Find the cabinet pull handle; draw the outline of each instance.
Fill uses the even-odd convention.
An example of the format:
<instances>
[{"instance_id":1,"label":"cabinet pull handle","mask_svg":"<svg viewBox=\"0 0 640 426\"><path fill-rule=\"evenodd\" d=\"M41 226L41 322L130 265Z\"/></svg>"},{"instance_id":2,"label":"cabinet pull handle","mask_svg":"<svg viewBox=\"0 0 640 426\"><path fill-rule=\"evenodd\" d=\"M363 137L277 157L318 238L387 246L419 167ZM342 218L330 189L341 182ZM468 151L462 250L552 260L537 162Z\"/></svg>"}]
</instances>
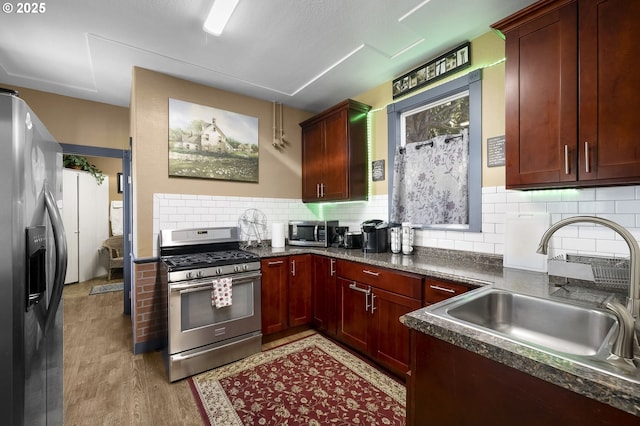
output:
<instances>
[{"instance_id":1,"label":"cabinet pull handle","mask_svg":"<svg viewBox=\"0 0 640 426\"><path fill-rule=\"evenodd\" d=\"M378 273L373 271L367 270L363 270L363 273L377 277L381 274Z\"/></svg>"},{"instance_id":2,"label":"cabinet pull handle","mask_svg":"<svg viewBox=\"0 0 640 426\"><path fill-rule=\"evenodd\" d=\"M569 175L569 166L568 149L568 145L565 144L564 149L564 156L565 170L565 174Z\"/></svg>"},{"instance_id":3,"label":"cabinet pull handle","mask_svg":"<svg viewBox=\"0 0 640 426\"><path fill-rule=\"evenodd\" d=\"M455 293L455 290L443 287L436 285L430 285L430 289L431 288L435 290L437 290L444 291L450 293Z\"/></svg>"},{"instance_id":4,"label":"cabinet pull handle","mask_svg":"<svg viewBox=\"0 0 640 426\"><path fill-rule=\"evenodd\" d=\"M291 269L292 276L295 276L296 274L295 260L293 260L291 261L292 267L292 271Z\"/></svg>"},{"instance_id":5,"label":"cabinet pull handle","mask_svg":"<svg viewBox=\"0 0 640 426\"><path fill-rule=\"evenodd\" d=\"M316 198L320 198L320 185L318 182L316 185Z\"/></svg>"},{"instance_id":6,"label":"cabinet pull handle","mask_svg":"<svg viewBox=\"0 0 640 426\"><path fill-rule=\"evenodd\" d=\"M370 310L370 311L372 315L377 308L375 306L374 300L376 296L375 295L372 291L371 293Z\"/></svg>"},{"instance_id":7,"label":"cabinet pull handle","mask_svg":"<svg viewBox=\"0 0 640 426\"><path fill-rule=\"evenodd\" d=\"M585 171L586 173L590 173L590 169L589 152L589 145L588 141L585 141Z\"/></svg>"},{"instance_id":8,"label":"cabinet pull handle","mask_svg":"<svg viewBox=\"0 0 640 426\"><path fill-rule=\"evenodd\" d=\"M335 263L335 259L331 259L330 262L330 276L334 276L335 274L335 267L334 269Z\"/></svg>"},{"instance_id":9,"label":"cabinet pull handle","mask_svg":"<svg viewBox=\"0 0 640 426\"><path fill-rule=\"evenodd\" d=\"M349 286L350 289L363 293L365 293L365 311L369 311L369 296L371 293L370 287L367 289L363 289L358 287L356 283L357 282L352 282Z\"/></svg>"},{"instance_id":10,"label":"cabinet pull handle","mask_svg":"<svg viewBox=\"0 0 640 426\"><path fill-rule=\"evenodd\" d=\"M320 186L321 191L320 193L320 197L323 198L325 197L325 187L324 183L321 183Z\"/></svg>"},{"instance_id":11,"label":"cabinet pull handle","mask_svg":"<svg viewBox=\"0 0 640 426\"><path fill-rule=\"evenodd\" d=\"M281 261L269 261L268 264L269 266L273 266L282 264L285 262Z\"/></svg>"}]
</instances>

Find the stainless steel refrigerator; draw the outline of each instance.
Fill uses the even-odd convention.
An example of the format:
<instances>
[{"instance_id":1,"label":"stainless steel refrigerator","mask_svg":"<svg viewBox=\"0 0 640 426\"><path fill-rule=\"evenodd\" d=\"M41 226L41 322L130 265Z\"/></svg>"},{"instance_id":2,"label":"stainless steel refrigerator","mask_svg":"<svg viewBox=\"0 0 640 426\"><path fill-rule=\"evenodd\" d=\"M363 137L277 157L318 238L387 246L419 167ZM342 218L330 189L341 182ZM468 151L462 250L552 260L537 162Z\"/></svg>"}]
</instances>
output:
<instances>
[{"instance_id":1,"label":"stainless steel refrigerator","mask_svg":"<svg viewBox=\"0 0 640 426\"><path fill-rule=\"evenodd\" d=\"M62 202L62 149L25 102L14 93L0 89L0 213L0 423L11 425L61 425L63 421L63 330L62 325L63 313L61 297L66 269L66 241L59 208Z\"/></svg>"}]
</instances>

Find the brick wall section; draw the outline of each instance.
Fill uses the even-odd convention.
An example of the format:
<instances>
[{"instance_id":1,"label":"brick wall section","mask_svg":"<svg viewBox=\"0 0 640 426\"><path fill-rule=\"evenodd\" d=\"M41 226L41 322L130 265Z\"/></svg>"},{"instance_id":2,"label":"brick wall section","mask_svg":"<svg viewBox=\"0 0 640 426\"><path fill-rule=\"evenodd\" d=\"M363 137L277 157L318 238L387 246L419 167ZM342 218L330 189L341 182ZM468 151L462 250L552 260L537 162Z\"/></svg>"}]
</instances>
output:
<instances>
[{"instance_id":1,"label":"brick wall section","mask_svg":"<svg viewBox=\"0 0 640 426\"><path fill-rule=\"evenodd\" d=\"M135 347L142 347L146 351L160 349L166 340L167 332L167 280L166 273L162 271L158 262L134 264L135 271L134 294L134 313L133 317L134 343Z\"/></svg>"}]
</instances>

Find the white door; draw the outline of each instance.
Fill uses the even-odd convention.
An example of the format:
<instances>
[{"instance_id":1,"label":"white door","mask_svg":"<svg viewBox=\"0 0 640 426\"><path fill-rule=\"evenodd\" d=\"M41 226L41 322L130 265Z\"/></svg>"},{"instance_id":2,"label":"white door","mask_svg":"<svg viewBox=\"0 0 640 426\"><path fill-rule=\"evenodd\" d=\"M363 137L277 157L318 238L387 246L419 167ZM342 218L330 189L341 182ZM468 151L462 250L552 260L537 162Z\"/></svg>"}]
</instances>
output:
<instances>
[{"instance_id":1,"label":"white door","mask_svg":"<svg viewBox=\"0 0 640 426\"><path fill-rule=\"evenodd\" d=\"M68 254L67 271L65 280L65 284L78 282L79 274L79 270L78 251L79 247L78 236L78 182L78 173L68 169L63 169L63 202L62 215L66 235Z\"/></svg>"},{"instance_id":2,"label":"white door","mask_svg":"<svg viewBox=\"0 0 640 426\"><path fill-rule=\"evenodd\" d=\"M106 252L101 249L103 241L109 237L109 185L108 176L99 186L93 176L86 172L64 169L63 174L64 183L63 190L63 216L69 249L68 269L65 283L82 282L107 273L107 261Z\"/></svg>"}]
</instances>

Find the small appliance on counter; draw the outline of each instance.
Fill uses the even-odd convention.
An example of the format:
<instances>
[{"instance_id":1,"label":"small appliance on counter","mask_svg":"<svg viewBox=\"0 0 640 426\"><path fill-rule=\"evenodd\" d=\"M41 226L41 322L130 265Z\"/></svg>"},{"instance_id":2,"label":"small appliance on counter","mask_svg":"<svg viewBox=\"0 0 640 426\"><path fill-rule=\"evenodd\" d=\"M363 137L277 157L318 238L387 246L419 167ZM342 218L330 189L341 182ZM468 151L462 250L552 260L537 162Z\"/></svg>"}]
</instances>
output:
<instances>
[{"instance_id":1,"label":"small appliance on counter","mask_svg":"<svg viewBox=\"0 0 640 426\"><path fill-rule=\"evenodd\" d=\"M339 225L339 221L290 221L288 227L289 245L296 246L325 247L329 247L332 243L334 239L336 231L335 230Z\"/></svg>"},{"instance_id":2,"label":"small appliance on counter","mask_svg":"<svg viewBox=\"0 0 640 426\"><path fill-rule=\"evenodd\" d=\"M346 232L347 234L349 228L344 226L337 226L335 229L335 234L333 240L330 247L344 248L345 246L345 240Z\"/></svg>"},{"instance_id":3,"label":"small appliance on counter","mask_svg":"<svg viewBox=\"0 0 640 426\"><path fill-rule=\"evenodd\" d=\"M362 249L362 232L347 232L345 235L344 248L349 249Z\"/></svg>"},{"instance_id":4,"label":"small appliance on counter","mask_svg":"<svg viewBox=\"0 0 640 426\"><path fill-rule=\"evenodd\" d=\"M361 225L363 241L362 246L364 252L377 253L387 252L388 236L388 224L381 220L376 220L364 221Z\"/></svg>"}]
</instances>

